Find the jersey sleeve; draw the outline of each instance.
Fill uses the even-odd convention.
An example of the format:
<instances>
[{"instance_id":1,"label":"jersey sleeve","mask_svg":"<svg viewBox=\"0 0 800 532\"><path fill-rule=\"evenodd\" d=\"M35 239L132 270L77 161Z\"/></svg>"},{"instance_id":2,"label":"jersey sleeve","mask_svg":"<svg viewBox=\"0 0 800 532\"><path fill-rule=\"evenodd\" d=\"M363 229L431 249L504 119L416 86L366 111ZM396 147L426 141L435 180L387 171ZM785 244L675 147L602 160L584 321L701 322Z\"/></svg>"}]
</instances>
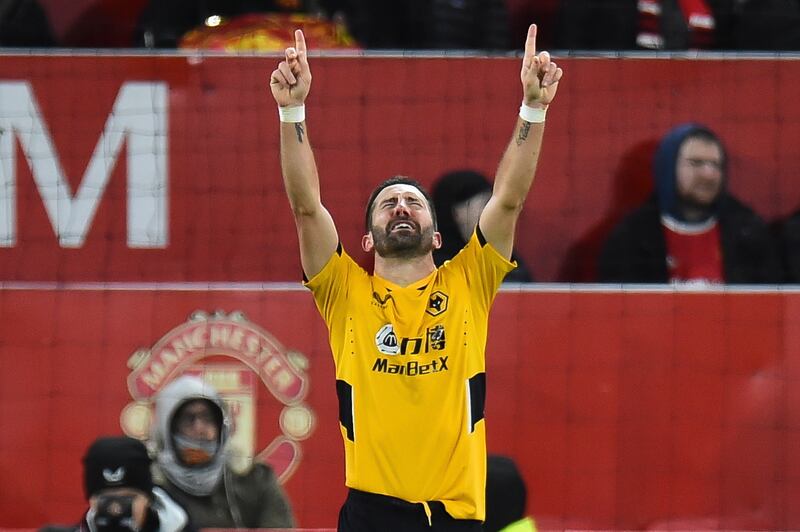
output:
<instances>
[{"instance_id":1,"label":"jersey sleeve","mask_svg":"<svg viewBox=\"0 0 800 532\"><path fill-rule=\"evenodd\" d=\"M359 276L365 276L366 273L344 250L340 243L336 250L321 271L309 280L304 281L304 285L311 290L319 311L329 328L333 326L336 318L337 304L347 299L348 286Z\"/></svg>"},{"instance_id":2,"label":"jersey sleeve","mask_svg":"<svg viewBox=\"0 0 800 532\"><path fill-rule=\"evenodd\" d=\"M467 244L455 257L443 266L443 268L451 268L460 272L465 278L473 296L487 311L490 306L505 276L517 266L516 262L508 260L483 238L479 228L476 228Z\"/></svg>"}]
</instances>

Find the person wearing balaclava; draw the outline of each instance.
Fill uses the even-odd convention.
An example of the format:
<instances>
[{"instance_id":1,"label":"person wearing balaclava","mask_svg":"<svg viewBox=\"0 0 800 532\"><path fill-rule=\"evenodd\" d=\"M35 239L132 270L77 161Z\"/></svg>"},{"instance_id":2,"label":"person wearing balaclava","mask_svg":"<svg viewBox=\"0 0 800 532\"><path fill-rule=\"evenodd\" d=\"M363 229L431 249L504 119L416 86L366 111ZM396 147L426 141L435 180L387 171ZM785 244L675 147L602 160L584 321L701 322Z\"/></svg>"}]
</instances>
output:
<instances>
[{"instance_id":1,"label":"person wearing balaclava","mask_svg":"<svg viewBox=\"0 0 800 532\"><path fill-rule=\"evenodd\" d=\"M84 489L89 507L80 525L74 527L52 526L41 529L83 532L195 532L186 512L162 490L154 485L151 474L151 460L145 446L141 441L125 436L98 437L89 447L83 459L84 471Z\"/></svg>"},{"instance_id":2,"label":"person wearing balaclava","mask_svg":"<svg viewBox=\"0 0 800 532\"><path fill-rule=\"evenodd\" d=\"M451 259L465 246L475 229L482 211L491 196L492 186L486 177L474 170L459 170L446 173L439 178L434 185L432 192L433 205L436 213L437 229L442 236L442 247L433 250L434 263L438 266ZM524 262L513 252L511 260L516 262L517 267L506 275L503 282L533 282L533 277Z\"/></svg>"},{"instance_id":3,"label":"person wearing balaclava","mask_svg":"<svg viewBox=\"0 0 800 532\"><path fill-rule=\"evenodd\" d=\"M227 448L231 432L231 424L226 406L216 390L198 377L180 376L161 390L156 399L153 439L157 448L158 481L170 495L186 509L194 523L201 528L292 528L294 521L289 503L271 468L263 463L256 463L245 473L236 472L229 466Z\"/></svg>"},{"instance_id":4,"label":"person wearing balaclava","mask_svg":"<svg viewBox=\"0 0 800 532\"><path fill-rule=\"evenodd\" d=\"M674 128L662 140L655 154L653 168L655 191L652 197L622 220L612 231L601 252L598 264L598 280L604 282L639 283L662 283L749 284L782 282L783 274L776 244L765 223L755 212L730 194L727 189L727 155L721 139L707 127L697 124L685 124Z\"/></svg>"}]
</instances>

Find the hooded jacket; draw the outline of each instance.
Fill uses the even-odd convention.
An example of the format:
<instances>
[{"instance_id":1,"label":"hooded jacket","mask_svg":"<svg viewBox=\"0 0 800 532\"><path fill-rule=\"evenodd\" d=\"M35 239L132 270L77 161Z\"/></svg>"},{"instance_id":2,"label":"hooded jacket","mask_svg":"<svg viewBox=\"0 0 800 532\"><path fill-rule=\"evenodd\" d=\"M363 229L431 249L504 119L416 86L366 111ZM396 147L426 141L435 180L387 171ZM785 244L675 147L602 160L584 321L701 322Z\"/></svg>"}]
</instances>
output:
<instances>
[{"instance_id":1,"label":"hooded jacket","mask_svg":"<svg viewBox=\"0 0 800 532\"><path fill-rule=\"evenodd\" d=\"M179 503L186 509L195 525L200 528L289 528L295 526L288 501L271 468L263 463L256 463L246 472L242 474L233 471L228 464L228 445L231 434L231 422L227 408L217 391L200 379L192 376L181 376L165 387L158 395L152 437L157 449L157 462L160 474L156 476L156 481ZM208 401L217 412L220 426L218 448L211 461L204 465L191 467L183 464L176 452L173 436L173 419L178 410L186 403L198 399Z\"/></svg>"},{"instance_id":2,"label":"hooded jacket","mask_svg":"<svg viewBox=\"0 0 800 532\"><path fill-rule=\"evenodd\" d=\"M471 170L461 170L447 173L440 177L433 189L433 202L437 220L437 231L442 235L442 247L433 251L433 256L436 266L441 266L445 261L453 258L467 243L462 236L453 214L454 207L481 193L492 191L492 186L482 174ZM503 282L531 282L535 280L526 265L516 254L512 253L511 261L517 263L517 267L506 275Z\"/></svg>"},{"instance_id":3,"label":"hooded jacket","mask_svg":"<svg viewBox=\"0 0 800 532\"><path fill-rule=\"evenodd\" d=\"M655 192L644 204L624 218L612 231L601 252L598 263L598 280L602 282L641 283L669 283L666 240L661 220L663 215L685 223L676 187L676 163L680 148L689 135L702 131L714 136L706 127L696 124L684 124L673 129L662 140L654 157L653 174L655 181ZM781 283L784 278L775 242L763 220L752 210L727 192L727 158L723 148L723 183L719 195L709 210L709 218L716 218L719 225L724 278L727 284Z\"/></svg>"}]
</instances>

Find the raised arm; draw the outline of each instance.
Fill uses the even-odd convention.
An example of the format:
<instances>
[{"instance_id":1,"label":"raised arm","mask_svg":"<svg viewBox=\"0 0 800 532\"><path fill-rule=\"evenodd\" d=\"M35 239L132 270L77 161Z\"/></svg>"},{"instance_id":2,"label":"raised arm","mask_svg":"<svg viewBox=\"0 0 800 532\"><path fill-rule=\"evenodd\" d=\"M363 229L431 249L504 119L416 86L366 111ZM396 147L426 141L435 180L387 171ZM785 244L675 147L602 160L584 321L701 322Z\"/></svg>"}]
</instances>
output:
<instances>
[{"instance_id":1,"label":"raised arm","mask_svg":"<svg viewBox=\"0 0 800 532\"><path fill-rule=\"evenodd\" d=\"M507 258L511 257L516 223L534 178L543 136L545 112L555 96L563 72L551 59L547 51L536 54L536 25L531 25L528 31L521 71L521 78L524 96L515 130L497 169L492 195L481 215L479 222L480 230L488 242Z\"/></svg>"},{"instance_id":2,"label":"raised arm","mask_svg":"<svg viewBox=\"0 0 800 532\"><path fill-rule=\"evenodd\" d=\"M307 278L312 278L322 269L335 251L338 244L338 235L332 218L321 202L318 172L308 137L304 103L309 92L312 79L307 57L306 44L302 30L295 30L296 46L285 50L285 58L271 74L270 87L279 108L280 117L281 163L284 184L296 224L299 241L302 267Z\"/></svg>"}]
</instances>

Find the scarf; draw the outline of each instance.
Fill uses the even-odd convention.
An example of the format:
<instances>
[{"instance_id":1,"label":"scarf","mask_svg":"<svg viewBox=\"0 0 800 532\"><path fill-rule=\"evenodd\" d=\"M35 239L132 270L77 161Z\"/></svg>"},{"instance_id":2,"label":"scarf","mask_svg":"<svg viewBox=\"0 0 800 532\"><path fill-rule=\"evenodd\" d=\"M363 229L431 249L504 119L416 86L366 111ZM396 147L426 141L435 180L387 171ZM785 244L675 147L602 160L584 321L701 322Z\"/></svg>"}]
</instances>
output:
<instances>
[{"instance_id":1,"label":"scarf","mask_svg":"<svg viewBox=\"0 0 800 532\"><path fill-rule=\"evenodd\" d=\"M184 491L196 496L207 496L212 492L222 478L226 457L224 452L219 452L219 441L208 442L195 440L178 435L174 435L174 445L164 449L158 456L158 461L165 474L173 483ZM182 460L178 459L176 455L180 455ZM204 456L207 460L201 461ZM186 464L192 464L189 468Z\"/></svg>"},{"instance_id":2,"label":"scarf","mask_svg":"<svg viewBox=\"0 0 800 532\"><path fill-rule=\"evenodd\" d=\"M707 49L712 47L714 43L714 31L716 23L713 14L705 0L678 0L678 5L689 33L688 49ZM639 0L637 3L639 15L639 29L636 40L639 47L649 49L658 50L665 48L665 40L662 29L662 17L664 8L662 0Z\"/></svg>"}]
</instances>

